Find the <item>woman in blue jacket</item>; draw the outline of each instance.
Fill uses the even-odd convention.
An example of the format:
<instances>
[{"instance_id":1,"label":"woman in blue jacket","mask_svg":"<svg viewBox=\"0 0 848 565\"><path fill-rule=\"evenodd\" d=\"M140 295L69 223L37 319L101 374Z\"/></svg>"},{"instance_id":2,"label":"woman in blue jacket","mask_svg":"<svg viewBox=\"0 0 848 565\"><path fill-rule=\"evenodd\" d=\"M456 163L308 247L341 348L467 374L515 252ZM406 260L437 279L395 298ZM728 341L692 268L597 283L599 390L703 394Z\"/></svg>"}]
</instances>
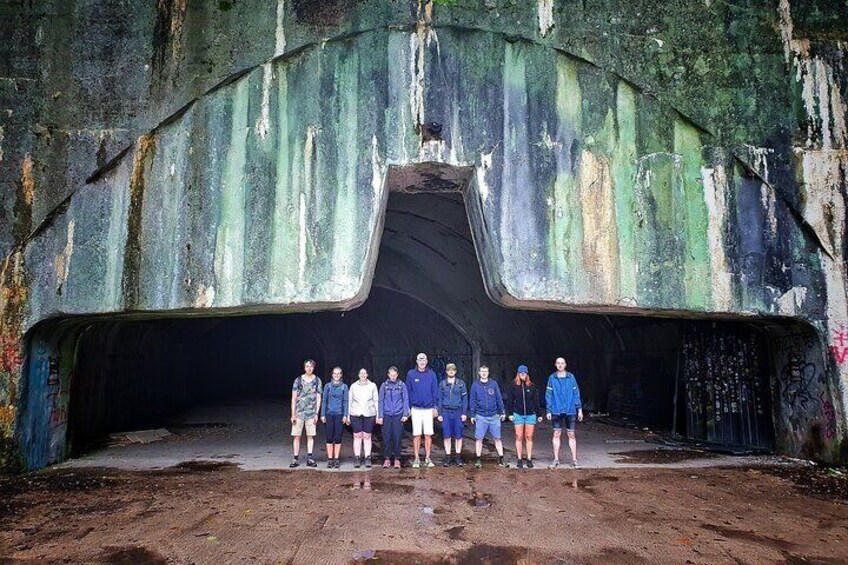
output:
<instances>
[{"instance_id":1,"label":"woman in blue jacket","mask_svg":"<svg viewBox=\"0 0 848 565\"><path fill-rule=\"evenodd\" d=\"M323 393L323 401L321 405L321 420L326 426L325 430L328 459L327 468L340 468L340 453L342 438L343 425L348 423L349 419L348 386L342 381L343 373L341 367L333 367L331 380L325 385Z\"/></svg>"},{"instance_id":2,"label":"woman in blue jacket","mask_svg":"<svg viewBox=\"0 0 848 565\"><path fill-rule=\"evenodd\" d=\"M383 468L389 468L393 464L396 469L400 469L401 440L403 431L403 423L408 419L410 410L408 393L405 383L398 379L398 368L393 366L388 369L388 379L380 385L377 423L382 426L383 447L385 460L383 464Z\"/></svg>"}]
</instances>

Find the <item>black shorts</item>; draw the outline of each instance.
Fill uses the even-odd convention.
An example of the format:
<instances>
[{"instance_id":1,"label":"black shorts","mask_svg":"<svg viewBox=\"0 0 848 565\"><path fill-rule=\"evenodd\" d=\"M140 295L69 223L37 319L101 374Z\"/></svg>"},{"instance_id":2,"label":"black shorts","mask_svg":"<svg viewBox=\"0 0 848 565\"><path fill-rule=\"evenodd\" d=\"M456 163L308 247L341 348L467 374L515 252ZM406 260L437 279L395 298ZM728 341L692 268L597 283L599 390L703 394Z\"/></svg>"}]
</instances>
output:
<instances>
[{"instance_id":1,"label":"black shorts","mask_svg":"<svg viewBox=\"0 0 848 565\"><path fill-rule=\"evenodd\" d=\"M576 429L577 415L557 414L553 414L551 419L553 430L562 430L564 426L567 431L573 431Z\"/></svg>"},{"instance_id":2,"label":"black shorts","mask_svg":"<svg viewBox=\"0 0 848 565\"><path fill-rule=\"evenodd\" d=\"M375 427L376 417L358 416L352 416L350 417L353 433L359 433L363 432L369 434L373 433L374 425Z\"/></svg>"},{"instance_id":3,"label":"black shorts","mask_svg":"<svg viewBox=\"0 0 848 565\"><path fill-rule=\"evenodd\" d=\"M327 444L342 444L343 418L343 414L326 414L326 426L325 431Z\"/></svg>"}]
</instances>

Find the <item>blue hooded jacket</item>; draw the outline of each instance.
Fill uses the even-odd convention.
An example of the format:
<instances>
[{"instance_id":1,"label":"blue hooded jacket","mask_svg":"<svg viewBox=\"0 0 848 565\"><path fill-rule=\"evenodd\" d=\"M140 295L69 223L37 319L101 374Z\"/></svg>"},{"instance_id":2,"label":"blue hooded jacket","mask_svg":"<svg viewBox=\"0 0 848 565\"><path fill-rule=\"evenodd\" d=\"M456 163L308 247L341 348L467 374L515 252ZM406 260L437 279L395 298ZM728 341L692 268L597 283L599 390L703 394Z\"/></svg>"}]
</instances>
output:
<instances>
[{"instance_id":1,"label":"blue hooded jacket","mask_svg":"<svg viewBox=\"0 0 848 565\"><path fill-rule=\"evenodd\" d=\"M472 417L479 416L488 417L505 414L505 408L499 386L497 382L490 378L484 384L479 380L475 380L471 387L469 406L470 413Z\"/></svg>"},{"instance_id":2,"label":"blue hooded jacket","mask_svg":"<svg viewBox=\"0 0 848 565\"><path fill-rule=\"evenodd\" d=\"M545 396L548 413L555 414L576 415L582 406L579 388L575 377L572 373L566 372L565 376L559 377L555 371L549 376Z\"/></svg>"},{"instance_id":3,"label":"blue hooded jacket","mask_svg":"<svg viewBox=\"0 0 848 565\"><path fill-rule=\"evenodd\" d=\"M343 382L337 385L331 380L324 386L323 397L321 407L321 417L323 418L329 415L337 415L341 414L346 419L349 415L348 396L349 390L348 386Z\"/></svg>"},{"instance_id":4,"label":"blue hooded jacket","mask_svg":"<svg viewBox=\"0 0 848 565\"><path fill-rule=\"evenodd\" d=\"M446 410L460 411L460 415L467 415L468 407L468 396L466 384L462 379L456 378L454 383L450 384L447 378L439 382L438 409L440 413Z\"/></svg>"},{"instance_id":5,"label":"blue hooded jacket","mask_svg":"<svg viewBox=\"0 0 848 565\"><path fill-rule=\"evenodd\" d=\"M379 391L378 414L378 418L382 418L385 416L394 416L409 417L409 396L405 383L399 379L393 382L389 378L381 384Z\"/></svg>"}]
</instances>

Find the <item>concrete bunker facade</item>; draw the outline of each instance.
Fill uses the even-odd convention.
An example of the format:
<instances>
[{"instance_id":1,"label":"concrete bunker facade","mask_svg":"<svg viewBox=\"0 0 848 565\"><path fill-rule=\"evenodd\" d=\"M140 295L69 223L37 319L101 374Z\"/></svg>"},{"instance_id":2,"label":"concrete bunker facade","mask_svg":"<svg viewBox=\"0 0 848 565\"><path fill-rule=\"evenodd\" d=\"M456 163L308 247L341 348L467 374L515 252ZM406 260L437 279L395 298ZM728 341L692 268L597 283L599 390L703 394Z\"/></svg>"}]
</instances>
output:
<instances>
[{"instance_id":1,"label":"concrete bunker facade","mask_svg":"<svg viewBox=\"0 0 848 565\"><path fill-rule=\"evenodd\" d=\"M125 51L109 55L125 66L149 64L146 88L130 92L146 110L131 118L126 110L109 129L122 131L92 151L85 141L65 141L65 160L53 161L43 139L5 135L9 161L19 160L15 181L4 185L3 199L13 203L0 293L0 434L6 467L36 469L68 456L67 426L78 343L95 321L351 310L367 300L374 278L391 191L461 194L485 291L493 302L511 309L754 321L767 335L775 446L780 453L830 460L845 460L848 317L845 280L846 75L843 69L844 43L798 35L820 24L802 11L803 27L789 2L767 3L752 17L673 5L675 27L645 34L637 47L610 40L581 50L589 35L575 21L594 17L565 2L448 2L279 2L271 13L195 6L180 1L154 3L140 11ZM746 30L726 30L733 39L769 28L772 35L749 41L763 64L736 60L725 64L665 44L684 40L701 16L736 21ZM669 53L712 76L770 69L762 85L741 84L741 93L715 84L686 102L696 78L664 77ZM229 61L213 63L205 78L195 73L204 40L202 29L226 29L234 37L241 25L255 41ZM646 30L663 17L655 10L605 2L602 11L611 22L634 17ZM474 310L459 302L443 310L480 356ZM50 105L31 113L30 127L52 117ZM704 30L696 39L720 51L716 38ZM31 14L30 24L51 27L49 15ZM134 42L148 46L146 58L129 54ZM61 186L41 195L39 185L58 178ZM715 127L734 114L750 123ZM23 93L11 102L28 109Z\"/></svg>"}]
</instances>

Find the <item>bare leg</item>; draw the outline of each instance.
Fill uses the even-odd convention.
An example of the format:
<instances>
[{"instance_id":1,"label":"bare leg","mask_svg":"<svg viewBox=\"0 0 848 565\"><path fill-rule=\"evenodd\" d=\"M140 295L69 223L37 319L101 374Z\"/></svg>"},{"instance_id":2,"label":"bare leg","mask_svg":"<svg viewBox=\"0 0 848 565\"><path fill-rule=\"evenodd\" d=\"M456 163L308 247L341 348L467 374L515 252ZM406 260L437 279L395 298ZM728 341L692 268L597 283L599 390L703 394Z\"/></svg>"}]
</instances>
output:
<instances>
[{"instance_id":1,"label":"bare leg","mask_svg":"<svg viewBox=\"0 0 848 565\"><path fill-rule=\"evenodd\" d=\"M525 434L526 451L527 459L532 459L533 439L535 429L535 425L525 425Z\"/></svg>"},{"instance_id":2,"label":"bare leg","mask_svg":"<svg viewBox=\"0 0 848 565\"><path fill-rule=\"evenodd\" d=\"M462 439L455 439L455 454L459 456L460 454L461 456L462 446Z\"/></svg>"},{"instance_id":3,"label":"bare leg","mask_svg":"<svg viewBox=\"0 0 848 565\"><path fill-rule=\"evenodd\" d=\"M300 436L296 436L293 440L293 453L295 457L299 455L300 445Z\"/></svg>"},{"instance_id":4,"label":"bare leg","mask_svg":"<svg viewBox=\"0 0 848 565\"><path fill-rule=\"evenodd\" d=\"M496 439L494 441L496 449L497 452L500 457L503 457L503 452L504 454L503 448L503 444L501 439Z\"/></svg>"},{"instance_id":5,"label":"bare leg","mask_svg":"<svg viewBox=\"0 0 848 565\"><path fill-rule=\"evenodd\" d=\"M363 440L364 454L365 458L370 458L372 449L372 434L368 433L363 433Z\"/></svg>"},{"instance_id":6,"label":"bare leg","mask_svg":"<svg viewBox=\"0 0 848 565\"><path fill-rule=\"evenodd\" d=\"M358 432L354 433L353 444L353 448L354 456L358 459L361 453L361 441L362 433Z\"/></svg>"},{"instance_id":7,"label":"bare leg","mask_svg":"<svg viewBox=\"0 0 848 565\"><path fill-rule=\"evenodd\" d=\"M483 439L479 440L476 440L476 454L478 458L480 458L482 454Z\"/></svg>"},{"instance_id":8,"label":"bare leg","mask_svg":"<svg viewBox=\"0 0 848 565\"><path fill-rule=\"evenodd\" d=\"M514 427L515 431L515 440L516 456L518 460L522 459L523 445L523 439L525 426L523 425L517 425Z\"/></svg>"},{"instance_id":9,"label":"bare leg","mask_svg":"<svg viewBox=\"0 0 848 565\"><path fill-rule=\"evenodd\" d=\"M314 442L314 436L307 436L307 453L311 454L312 452L313 454Z\"/></svg>"},{"instance_id":10,"label":"bare leg","mask_svg":"<svg viewBox=\"0 0 848 565\"><path fill-rule=\"evenodd\" d=\"M574 431L567 431L568 441L572 456L572 461L577 461L577 445Z\"/></svg>"},{"instance_id":11,"label":"bare leg","mask_svg":"<svg viewBox=\"0 0 848 565\"><path fill-rule=\"evenodd\" d=\"M332 459L335 457L333 456L334 450L334 444L327 443L326 446L327 455L328 459Z\"/></svg>"},{"instance_id":12,"label":"bare leg","mask_svg":"<svg viewBox=\"0 0 848 565\"><path fill-rule=\"evenodd\" d=\"M419 459L419 453L421 441L421 436L414 436L413 439L413 443L414 459Z\"/></svg>"},{"instance_id":13,"label":"bare leg","mask_svg":"<svg viewBox=\"0 0 848 565\"><path fill-rule=\"evenodd\" d=\"M554 459L559 461L559 456L561 444L561 436L562 430L553 430L553 437L552 441L554 453Z\"/></svg>"},{"instance_id":14,"label":"bare leg","mask_svg":"<svg viewBox=\"0 0 848 565\"><path fill-rule=\"evenodd\" d=\"M430 457L432 445L432 436L430 435L424 435L425 441L424 440L425 445L425 458L429 459Z\"/></svg>"},{"instance_id":15,"label":"bare leg","mask_svg":"<svg viewBox=\"0 0 848 565\"><path fill-rule=\"evenodd\" d=\"M446 456L450 456L451 454L451 438L447 437L444 440L444 445Z\"/></svg>"}]
</instances>

